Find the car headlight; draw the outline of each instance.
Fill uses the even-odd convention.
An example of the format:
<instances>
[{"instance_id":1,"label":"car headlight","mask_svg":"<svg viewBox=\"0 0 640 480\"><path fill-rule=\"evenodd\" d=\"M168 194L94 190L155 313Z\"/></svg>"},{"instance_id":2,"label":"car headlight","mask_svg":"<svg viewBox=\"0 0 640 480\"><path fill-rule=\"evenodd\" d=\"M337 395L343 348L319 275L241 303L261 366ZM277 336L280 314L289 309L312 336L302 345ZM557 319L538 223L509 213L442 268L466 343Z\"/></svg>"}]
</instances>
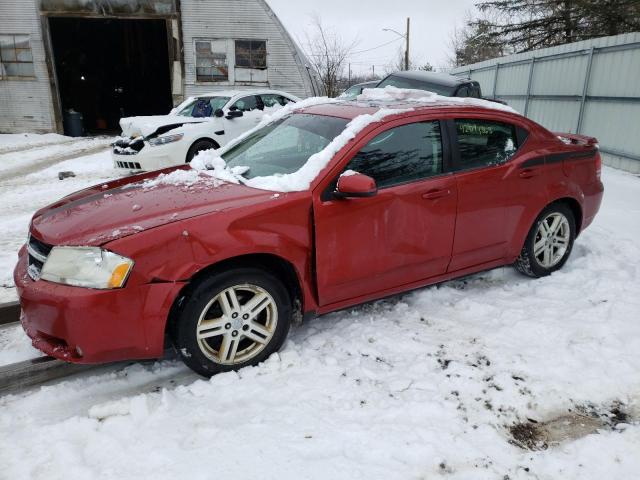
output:
<instances>
[{"instance_id":1,"label":"car headlight","mask_svg":"<svg viewBox=\"0 0 640 480\"><path fill-rule=\"evenodd\" d=\"M100 289L122 288L134 264L132 260L109 251L96 247L75 247L57 246L52 249L45 262L41 272L40 278L52 282L76 286Z\"/></svg>"},{"instance_id":2,"label":"car headlight","mask_svg":"<svg viewBox=\"0 0 640 480\"><path fill-rule=\"evenodd\" d=\"M180 134L176 134L156 137L148 140L150 145L157 146L178 141L182 139L185 134L181 133Z\"/></svg>"}]
</instances>

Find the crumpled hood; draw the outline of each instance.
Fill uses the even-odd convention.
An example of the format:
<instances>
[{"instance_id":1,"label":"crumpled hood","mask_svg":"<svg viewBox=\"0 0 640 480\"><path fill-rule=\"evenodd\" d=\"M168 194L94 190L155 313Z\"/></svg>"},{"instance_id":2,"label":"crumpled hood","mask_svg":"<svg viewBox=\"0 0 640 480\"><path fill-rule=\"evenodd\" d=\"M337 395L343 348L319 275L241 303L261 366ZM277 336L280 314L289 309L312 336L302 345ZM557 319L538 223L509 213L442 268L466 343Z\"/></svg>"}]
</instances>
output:
<instances>
[{"instance_id":1,"label":"crumpled hood","mask_svg":"<svg viewBox=\"0 0 640 480\"><path fill-rule=\"evenodd\" d=\"M123 133L123 135L135 138L139 136L147 136L152 134L160 127L171 125L178 125L188 123L200 123L210 121L210 118L198 118L175 115L158 115L154 116L148 116L126 117L121 118L119 123Z\"/></svg>"},{"instance_id":2,"label":"crumpled hood","mask_svg":"<svg viewBox=\"0 0 640 480\"><path fill-rule=\"evenodd\" d=\"M76 245L99 246L113 240L165 224L208 213L260 203L269 199L273 193L236 184L226 183L185 167L173 167L162 171L166 174L175 171L182 171L196 179L195 183L164 183L154 180L160 172L154 172L138 175L91 187L73 194L35 213L32 221L31 232L44 242L54 245Z\"/></svg>"}]
</instances>

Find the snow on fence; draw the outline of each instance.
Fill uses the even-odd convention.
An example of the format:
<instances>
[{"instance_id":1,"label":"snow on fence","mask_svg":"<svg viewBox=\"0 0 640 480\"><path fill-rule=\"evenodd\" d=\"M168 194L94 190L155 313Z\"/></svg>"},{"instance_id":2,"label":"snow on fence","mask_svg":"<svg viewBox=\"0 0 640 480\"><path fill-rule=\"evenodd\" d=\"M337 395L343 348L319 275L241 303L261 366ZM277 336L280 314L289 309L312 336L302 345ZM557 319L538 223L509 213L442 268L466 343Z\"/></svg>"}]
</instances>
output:
<instances>
[{"instance_id":1,"label":"snow on fence","mask_svg":"<svg viewBox=\"0 0 640 480\"><path fill-rule=\"evenodd\" d=\"M503 100L523 114L553 131L584 134L598 138L604 163L635 173L640 173L640 63L640 32L606 37L511 55L453 69L450 73L479 81L485 96Z\"/></svg>"}]
</instances>

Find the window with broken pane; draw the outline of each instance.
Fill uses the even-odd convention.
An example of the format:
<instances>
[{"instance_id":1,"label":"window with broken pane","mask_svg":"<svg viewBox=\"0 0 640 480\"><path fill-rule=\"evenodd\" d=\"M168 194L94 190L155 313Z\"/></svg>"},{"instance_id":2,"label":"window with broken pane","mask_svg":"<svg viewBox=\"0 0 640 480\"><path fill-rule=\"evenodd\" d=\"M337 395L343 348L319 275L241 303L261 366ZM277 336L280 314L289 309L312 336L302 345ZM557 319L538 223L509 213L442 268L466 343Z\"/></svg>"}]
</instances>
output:
<instances>
[{"instance_id":1,"label":"window with broken pane","mask_svg":"<svg viewBox=\"0 0 640 480\"><path fill-rule=\"evenodd\" d=\"M15 77L19 77L29 78L35 76L29 35L12 35L0 34L0 78Z\"/></svg>"},{"instance_id":2,"label":"window with broken pane","mask_svg":"<svg viewBox=\"0 0 640 480\"><path fill-rule=\"evenodd\" d=\"M198 40L195 42L196 64L196 80L199 82L211 82L228 81L229 77L228 73L227 48L227 42L224 40Z\"/></svg>"}]
</instances>

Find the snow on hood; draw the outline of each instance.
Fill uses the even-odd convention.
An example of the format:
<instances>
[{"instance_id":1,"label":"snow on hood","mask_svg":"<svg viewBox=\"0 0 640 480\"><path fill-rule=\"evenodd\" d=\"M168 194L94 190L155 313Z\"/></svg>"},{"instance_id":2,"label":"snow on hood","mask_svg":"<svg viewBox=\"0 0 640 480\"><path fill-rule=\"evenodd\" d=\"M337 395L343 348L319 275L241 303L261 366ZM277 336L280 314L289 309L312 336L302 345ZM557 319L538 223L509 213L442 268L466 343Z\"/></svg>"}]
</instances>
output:
<instances>
[{"instance_id":1,"label":"snow on hood","mask_svg":"<svg viewBox=\"0 0 640 480\"><path fill-rule=\"evenodd\" d=\"M250 187L266 190L282 192L301 191L308 189L311 183L328 164L334 155L367 126L388 116L412 110L402 109L382 108L372 114L363 114L356 117L351 120L341 134L337 136L322 150L310 156L306 163L297 171L290 174L278 174L248 179L241 177L240 167L228 168L221 156L233 146L240 142L246 137L264 126L297 110L307 108L314 105L340 102L340 100L323 97L314 97L294 104L290 104L270 115L265 115L259 124L221 149L200 152L191 162L191 168L198 170L211 170L213 176L222 180L228 181L232 178Z\"/></svg>"},{"instance_id":2,"label":"snow on hood","mask_svg":"<svg viewBox=\"0 0 640 480\"><path fill-rule=\"evenodd\" d=\"M191 123L200 123L212 120L209 118L198 118L175 115L157 115L155 116L147 116L125 117L120 119L120 126L124 135L130 137L147 136L152 134L160 127L168 125Z\"/></svg>"},{"instance_id":3,"label":"snow on hood","mask_svg":"<svg viewBox=\"0 0 640 480\"><path fill-rule=\"evenodd\" d=\"M415 89L404 89L391 86L387 86L383 88L365 88L361 94L356 97L357 101L398 102L433 103L437 102L475 106L491 109L505 111L520 115L517 111L507 105L502 104L483 99L467 97L452 97L439 95L433 92Z\"/></svg>"},{"instance_id":4,"label":"snow on hood","mask_svg":"<svg viewBox=\"0 0 640 480\"><path fill-rule=\"evenodd\" d=\"M43 241L56 245L100 245L122 237L170 223L201 215L228 210L240 206L254 205L271 199L272 193L246 187L237 182L223 181L213 176L213 171L196 171L182 166L162 173L130 177L91 187L68 196L34 213L31 229Z\"/></svg>"}]
</instances>

